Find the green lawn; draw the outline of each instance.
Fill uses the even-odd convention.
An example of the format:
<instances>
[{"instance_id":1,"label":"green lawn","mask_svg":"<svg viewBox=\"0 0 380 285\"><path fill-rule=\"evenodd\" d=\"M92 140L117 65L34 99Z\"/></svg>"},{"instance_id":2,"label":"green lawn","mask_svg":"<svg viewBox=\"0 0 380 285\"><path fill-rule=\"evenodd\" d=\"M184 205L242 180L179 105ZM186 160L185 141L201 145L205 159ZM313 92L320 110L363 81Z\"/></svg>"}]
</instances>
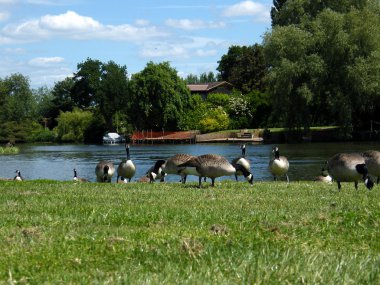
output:
<instances>
[{"instance_id":1,"label":"green lawn","mask_svg":"<svg viewBox=\"0 0 380 285\"><path fill-rule=\"evenodd\" d=\"M341 192L337 192L337 186L310 182L293 182L288 185L283 182L257 182L251 188L247 182L237 182L231 181L216 182L216 188L211 188L207 182L204 189L195 188L197 183L180 184L173 183L137 184L100 184L96 183L76 184L69 182L39 181L13 182L0 181L0 284L202 284L380 284L380 186L376 185L372 191L367 191L362 183L357 192L352 184L344 183Z\"/></svg>"}]
</instances>

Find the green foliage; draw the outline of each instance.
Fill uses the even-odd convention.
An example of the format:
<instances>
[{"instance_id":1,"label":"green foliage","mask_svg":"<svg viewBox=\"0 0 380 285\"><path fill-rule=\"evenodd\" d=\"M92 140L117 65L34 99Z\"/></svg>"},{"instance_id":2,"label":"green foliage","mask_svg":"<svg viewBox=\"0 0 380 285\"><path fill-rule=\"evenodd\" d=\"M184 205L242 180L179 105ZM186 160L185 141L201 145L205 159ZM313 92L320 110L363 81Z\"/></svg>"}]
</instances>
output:
<instances>
[{"instance_id":1,"label":"green foliage","mask_svg":"<svg viewBox=\"0 0 380 285\"><path fill-rule=\"evenodd\" d=\"M46 129L41 126L39 127L41 128L35 128L37 129L33 130L29 136L29 141L34 142L51 142L55 141L56 137L56 135L54 131L47 129Z\"/></svg>"},{"instance_id":2,"label":"green foliage","mask_svg":"<svg viewBox=\"0 0 380 285\"><path fill-rule=\"evenodd\" d=\"M246 95L250 111L252 112L252 120L250 123L250 127L257 128L261 127L262 128L268 126L271 112L272 112L272 108L270 94L258 91L252 91Z\"/></svg>"},{"instance_id":3,"label":"green foliage","mask_svg":"<svg viewBox=\"0 0 380 285\"><path fill-rule=\"evenodd\" d=\"M359 191L355 190L353 184L349 184L338 194L336 186L311 182L290 183L258 182L251 188L247 182L222 181L212 188L206 182L201 192L194 182L183 185L179 183L138 183L118 184L82 183L47 181L27 181L20 183L0 180L0 218L1 222L0 239L0 279L2 283L57 284L269 284L380 284L379 262L380 210L379 206L380 190L367 191L359 186Z\"/></svg>"},{"instance_id":4,"label":"green foliage","mask_svg":"<svg viewBox=\"0 0 380 285\"><path fill-rule=\"evenodd\" d=\"M190 96L189 101L188 108L185 109L183 114L179 122L179 128L182 130L199 130L200 128L200 121L204 116L206 113L208 109L208 105L205 103L200 95L195 94Z\"/></svg>"},{"instance_id":5,"label":"green foliage","mask_svg":"<svg viewBox=\"0 0 380 285\"><path fill-rule=\"evenodd\" d=\"M208 109L208 110L204 115L200 121L199 124L199 129L202 133L206 133L218 131L227 129L229 125L230 121L228 115L224 110L223 108L219 106L220 107L214 108Z\"/></svg>"},{"instance_id":6,"label":"green foliage","mask_svg":"<svg viewBox=\"0 0 380 285\"><path fill-rule=\"evenodd\" d=\"M95 98L97 90L99 90L101 74L102 64L99 60L94 60L87 57L87 60L77 65L78 70L74 75L74 84L71 90L71 97L75 105L80 108L87 108L96 105L96 100Z\"/></svg>"},{"instance_id":7,"label":"green foliage","mask_svg":"<svg viewBox=\"0 0 380 285\"><path fill-rule=\"evenodd\" d=\"M0 141L9 142L7 141L18 142L34 142L33 134L42 130L42 126L36 122L28 120L26 121L19 122L13 121L9 121L4 123L0 125Z\"/></svg>"},{"instance_id":8,"label":"green foliage","mask_svg":"<svg viewBox=\"0 0 380 285\"><path fill-rule=\"evenodd\" d=\"M84 142L87 143L102 143L102 139L104 134L109 130L103 116L102 115L98 110L95 110L92 117L91 121L88 127L85 129L84 134Z\"/></svg>"},{"instance_id":9,"label":"green foliage","mask_svg":"<svg viewBox=\"0 0 380 285\"><path fill-rule=\"evenodd\" d=\"M0 79L0 122L15 121L19 123L26 119L30 119L34 117L36 112L36 102L30 89L29 82L28 78L20 74L13 74L4 79Z\"/></svg>"},{"instance_id":10,"label":"green foliage","mask_svg":"<svg viewBox=\"0 0 380 285\"><path fill-rule=\"evenodd\" d=\"M380 72L379 54L380 50L380 34L376 31L380 30L380 19L379 14L380 4L373 1L345 1L327 1L310 4L316 1L286 1L285 6L280 11L292 24L285 26L274 26L272 30L265 35L264 42L264 49L267 62L271 66L268 78L269 90L273 100L273 114L272 119L280 125L298 129L302 127L307 128L311 125L336 124L340 125L349 132L354 127L358 128L376 118L375 114L380 111L379 101L380 87L378 83L378 76ZM290 12L294 17L289 17Z\"/></svg>"},{"instance_id":11,"label":"green foliage","mask_svg":"<svg viewBox=\"0 0 380 285\"><path fill-rule=\"evenodd\" d=\"M54 129L57 134L57 140L64 142L84 142L84 134L87 128L91 125L93 118L93 114L89 111L83 111L77 108L73 108L75 109L71 112L61 112L57 119L58 123L57 127Z\"/></svg>"},{"instance_id":12,"label":"green foliage","mask_svg":"<svg viewBox=\"0 0 380 285\"><path fill-rule=\"evenodd\" d=\"M189 84L190 84L209 83L218 81L217 80L217 78L213 72L209 72L207 73L203 73L198 76L193 74L189 74L185 79L186 83Z\"/></svg>"},{"instance_id":13,"label":"green foliage","mask_svg":"<svg viewBox=\"0 0 380 285\"><path fill-rule=\"evenodd\" d=\"M214 108L219 106L225 108L225 109L229 106L230 102L230 96L229 94L219 93L211 93L210 95L209 93L206 99L206 102Z\"/></svg>"},{"instance_id":14,"label":"green foliage","mask_svg":"<svg viewBox=\"0 0 380 285\"><path fill-rule=\"evenodd\" d=\"M227 110L229 115L230 121L229 128L232 129L238 129L247 128L249 127L253 117L249 103L246 96L240 95L230 96L228 103L228 108Z\"/></svg>"},{"instance_id":15,"label":"green foliage","mask_svg":"<svg viewBox=\"0 0 380 285\"><path fill-rule=\"evenodd\" d=\"M226 55L223 55L220 61L219 60L217 69L220 73L220 79L230 83L244 94L248 93L253 90L265 90L266 86L264 79L267 72L267 68L265 62L263 48L261 45L256 44L252 46L231 46Z\"/></svg>"},{"instance_id":16,"label":"green foliage","mask_svg":"<svg viewBox=\"0 0 380 285\"><path fill-rule=\"evenodd\" d=\"M190 92L183 80L178 77L176 70L172 68L168 62L156 64L150 61L142 71L133 75L131 81L132 104L131 109L131 117L135 128L139 129L146 128L156 130L166 129L175 130L179 128L179 122L189 101Z\"/></svg>"},{"instance_id":17,"label":"green foliage","mask_svg":"<svg viewBox=\"0 0 380 285\"><path fill-rule=\"evenodd\" d=\"M86 61L78 65L78 71L74 76L74 83L71 92L71 98L79 108L86 108L93 107L98 108L106 122L108 130L114 130L113 120L114 112L121 111L127 112L129 108L130 95L129 97L127 70L126 66L121 66L112 61L107 63L103 63L98 60L87 59Z\"/></svg>"}]
</instances>

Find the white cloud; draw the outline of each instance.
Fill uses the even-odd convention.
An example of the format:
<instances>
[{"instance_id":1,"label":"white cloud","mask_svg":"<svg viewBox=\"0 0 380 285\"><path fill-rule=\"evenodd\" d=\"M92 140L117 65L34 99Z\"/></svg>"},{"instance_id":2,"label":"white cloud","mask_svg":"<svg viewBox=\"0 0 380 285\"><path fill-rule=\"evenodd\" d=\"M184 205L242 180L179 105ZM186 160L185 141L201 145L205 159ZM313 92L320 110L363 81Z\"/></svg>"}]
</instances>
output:
<instances>
[{"instance_id":1,"label":"white cloud","mask_svg":"<svg viewBox=\"0 0 380 285\"><path fill-rule=\"evenodd\" d=\"M204 49L197 49L195 53L196 55L200 57L204 57L215 56L217 54L217 50L215 49L206 50Z\"/></svg>"},{"instance_id":2,"label":"white cloud","mask_svg":"<svg viewBox=\"0 0 380 285\"><path fill-rule=\"evenodd\" d=\"M66 13L58 15L45 15L40 18L27 21L18 24L8 25L3 28L2 33L14 41L25 41L23 42L37 41L43 39L59 37L75 39L79 40L92 39L119 40L130 41L137 41L152 38L163 37L169 34L160 31L156 26L135 26L127 24L119 25L104 25L90 17L82 16L72 11L67 11Z\"/></svg>"},{"instance_id":3,"label":"white cloud","mask_svg":"<svg viewBox=\"0 0 380 285\"><path fill-rule=\"evenodd\" d=\"M139 19L135 21L135 24L138 26L148 26L150 23L150 21L145 19Z\"/></svg>"},{"instance_id":4,"label":"white cloud","mask_svg":"<svg viewBox=\"0 0 380 285\"><path fill-rule=\"evenodd\" d=\"M17 0L0 0L0 4L13 4L17 3Z\"/></svg>"},{"instance_id":5,"label":"white cloud","mask_svg":"<svg viewBox=\"0 0 380 285\"><path fill-rule=\"evenodd\" d=\"M7 12L0 12L0 22L2 21L6 21L10 16L11 15Z\"/></svg>"},{"instance_id":6,"label":"white cloud","mask_svg":"<svg viewBox=\"0 0 380 285\"><path fill-rule=\"evenodd\" d=\"M42 17L39 21L39 27L50 30L54 30L83 31L93 31L97 30L103 26L99 22L95 20L90 17L81 16L76 13L72 11L68 11L64 14L58 15L47 15Z\"/></svg>"},{"instance_id":7,"label":"white cloud","mask_svg":"<svg viewBox=\"0 0 380 285\"><path fill-rule=\"evenodd\" d=\"M38 58L34 58L29 61L29 64L35 66L47 66L55 64L64 62L64 58L60 57L36 57Z\"/></svg>"},{"instance_id":8,"label":"white cloud","mask_svg":"<svg viewBox=\"0 0 380 285\"><path fill-rule=\"evenodd\" d=\"M217 22L209 21L207 22L202 20L196 19L195 20L183 19L178 20L174 19L169 19L165 22L167 26L185 30L193 30L209 28L218 28L225 27L225 23L221 22Z\"/></svg>"},{"instance_id":9,"label":"white cloud","mask_svg":"<svg viewBox=\"0 0 380 285\"><path fill-rule=\"evenodd\" d=\"M224 41L216 39L207 38L199 37L179 37L171 41L153 42L148 42L143 45L140 50L140 56L147 58L166 58L170 60L172 58L178 58L185 59L196 56L199 57L212 56L217 54L217 48L223 47Z\"/></svg>"},{"instance_id":10,"label":"white cloud","mask_svg":"<svg viewBox=\"0 0 380 285\"><path fill-rule=\"evenodd\" d=\"M244 1L228 7L224 9L222 15L226 17L252 16L255 17L256 20L261 21L270 21L270 6L267 6L257 2L249 1Z\"/></svg>"}]
</instances>

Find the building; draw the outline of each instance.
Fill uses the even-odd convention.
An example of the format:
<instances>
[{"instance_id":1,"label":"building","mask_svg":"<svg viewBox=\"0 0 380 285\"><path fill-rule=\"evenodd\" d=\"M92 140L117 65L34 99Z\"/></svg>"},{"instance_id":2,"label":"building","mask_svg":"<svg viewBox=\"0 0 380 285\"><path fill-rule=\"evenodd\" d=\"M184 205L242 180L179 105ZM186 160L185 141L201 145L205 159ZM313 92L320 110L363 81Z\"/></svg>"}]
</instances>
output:
<instances>
[{"instance_id":1,"label":"building","mask_svg":"<svg viewBox=\"0 0 380 285\"><path fill-rule=\"evenodd\" d=\"M225 81L220 81L222 82L203 83L197 84L189 84L187 85L190 90L191 94L200 94L204 101L207 98L208 94L217 93L221 93L228 94L232 93L233 87L233 85Z\"/></svg>"}]
</instances>

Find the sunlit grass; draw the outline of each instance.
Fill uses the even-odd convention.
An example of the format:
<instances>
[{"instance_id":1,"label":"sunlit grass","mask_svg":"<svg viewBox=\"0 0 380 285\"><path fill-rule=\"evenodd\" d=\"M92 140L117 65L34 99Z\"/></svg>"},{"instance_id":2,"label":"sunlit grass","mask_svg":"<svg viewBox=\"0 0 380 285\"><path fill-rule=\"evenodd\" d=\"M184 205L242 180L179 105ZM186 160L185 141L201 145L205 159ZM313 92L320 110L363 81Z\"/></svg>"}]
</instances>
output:
<instances>
[{"instance_id":1,"label":"sunlit grass","mask_svg":"<svg viewBox=\"0 0 380 285\"><path fill-rule=\"evenodd\" d=\"M251 188L247 182L219 181L214 189L205 182L205 188L199 190L194 183L116 184L102 184L94 183L76 184L69 182L41 181L11 182L0 181L0 212L0 283L64 284L91 283L126 284L356 284L380 284L380 195L378 186L371 191L366 190L362 184L357 192L352 185L346 183L340 193L336 186L310 182L290 183L258 182Z\"/></svg>"}]
</instances>

